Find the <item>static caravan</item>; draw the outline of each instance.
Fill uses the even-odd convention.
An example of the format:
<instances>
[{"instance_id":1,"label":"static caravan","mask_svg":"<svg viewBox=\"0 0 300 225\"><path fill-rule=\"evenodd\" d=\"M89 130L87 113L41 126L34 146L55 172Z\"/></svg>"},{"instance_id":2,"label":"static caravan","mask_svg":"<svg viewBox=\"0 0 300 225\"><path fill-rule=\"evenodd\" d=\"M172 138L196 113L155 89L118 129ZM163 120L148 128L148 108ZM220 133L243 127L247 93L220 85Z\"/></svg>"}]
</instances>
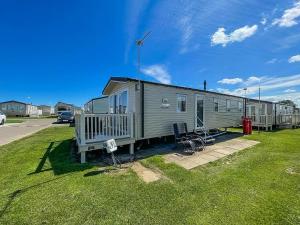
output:
<instances>
[{"instance_id":1,"label":"static caravan","mask_svg":"<svg viewBox=\"0 0 300 225\"><path fill-rule=\"evenodd\" d=\"M278 127L284 127L291 126L289 127L297 126L300 121L300 115L296 112L294 107L286 104L279 103L275 103L267 101L261 100L261 101L254 99L246 99L246 116L251 118L253 126L265 128L267 130L272 128L273 126Z\"/></svg>"},{"instance_id":2,"label":"static caravan","mask_svg":"<svg viewBox=\"0 0 300 225\"><path fill-rule=\"evenodd\" d=\"M278 115L293 114L294 112L294 108L293 106L281 103L277 103L275 104L276 106L276 114Z\"/></svg>"},{"instance_id":3,"label":"static caravan","mask_svg":"<svg viewBox=\"0 0 300 225\"><path fill-rule=\"evenodd\" d=\"M186 123L189 131L200 129L211 129L237 126L241 124L241 119L244 113L244 98L235 96L196 89L152 82L122 77L112 77L108 82L105 87L102 94L108 96L109 113L105 115L95 114L85 114L77 115L75 121L77 143L81 152L82 162L85 162L85 152L90 150L103 148L103 142L110 138L115 138L118 145L130 144L130 152L133 153L134 149L134 143L139 140L148 139L173 135L173 123Z\"/></svg>"},{"instance_id":4,"label":"static caravan","mask_svg":"<svg viewBox=\"0 0 300 225\"><path fill-rule=\"evenodd\" d=\"M30 116L28 117L34 116L38 116L39 114L39 112L37 106L30 104L22 102L12 100L12 101L1 102L0 105L0 109L2 112L8 116L24 116L22 117Z\"/></svg>"},{"instance_id":5,"label":"static caravan","mask_svg":"<svg viewBox=\"0 0 300 225\"><path fill-rule=\"evenodd\" d=\"M81 108L76 106L72 104L62 102L58 102L55 106L54 109L55 107L55 112L56 116L60 111L69 111L73 113L74 115L78 113L80 113L81 109Z\"/></svg>"},{"instance_id":6,"label":"static caravan","mask_svg":"<svg viewBox=\"0 0 300 225\"><path fill-rule=\"evenodd\" d=\"M108 113L108 96L101 96L103 97L95 98L94 98L89 101L84 105L84 109L86 113L104 113L102 114Z\"/></svg>"},{"instance_id":7,"label":"static caravan","mask_svg":"<svg viewBox=\"0 0 300 225\"><path fill-rule=\"evenodd\" d=\"M252 122L252 125L258 127L262 127L266 129L266 130L271 129L274 124L274 115L275 111L274 108L275 104L272 102L262 100L250 99L246 99L246 116L251 118Z\"/></svg>"},{"instance_id":8,"label":"static caravan","mask_svg":"<svg viewBox=\"0 0 300 225\"><path fill-rule=\"evenodd\" d=\"M44 116L50 116L51 114L51 106L44 105L40 105L39 107L38 105L38 110L41 110L41 115Z\"/></svg>"},{"instance_id":9,"label":"static caravan","mask_svg":"<svg viewBox=\"0 0 300 225\"><path fill-rule=\"evenodd\" d=\"M275 113L275 119L274 117L275 123L275 125L279 127L295 127L299 125L300 123L300 116L298 110L293 106L287 104L279 103L275 103L274 109Z\"/></svg>"}]
</instances>

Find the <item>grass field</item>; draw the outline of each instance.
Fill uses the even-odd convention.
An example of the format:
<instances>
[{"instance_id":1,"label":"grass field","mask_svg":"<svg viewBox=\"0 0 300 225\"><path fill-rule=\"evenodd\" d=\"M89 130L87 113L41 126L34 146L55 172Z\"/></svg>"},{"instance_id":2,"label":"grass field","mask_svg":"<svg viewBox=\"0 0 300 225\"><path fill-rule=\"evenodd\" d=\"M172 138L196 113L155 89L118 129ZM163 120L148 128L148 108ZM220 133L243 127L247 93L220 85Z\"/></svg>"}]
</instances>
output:
<instances>
[{"instance_id":1,"label":"grass field","mask_svg":"<svg viewBox=\"0 0 300 225\"><path fill-rule=\"evenodd\" d=\"M246 138L262 142L255 147L190 171L185 170L173 164L165 164L161 156L157 156L146 159L141 162L146 166L159 168L168 179L148 184L140 180L134 172L130 170L122 173L92 173L99 168L86 164L71 163L69 149L70 142L74 132L73 128L67 127L53 127L42 131L32 136L9 144L0 148L0 224L300 224L300 130L287 130L274 132L255 134Z\"/></svg>"}]
</instances>

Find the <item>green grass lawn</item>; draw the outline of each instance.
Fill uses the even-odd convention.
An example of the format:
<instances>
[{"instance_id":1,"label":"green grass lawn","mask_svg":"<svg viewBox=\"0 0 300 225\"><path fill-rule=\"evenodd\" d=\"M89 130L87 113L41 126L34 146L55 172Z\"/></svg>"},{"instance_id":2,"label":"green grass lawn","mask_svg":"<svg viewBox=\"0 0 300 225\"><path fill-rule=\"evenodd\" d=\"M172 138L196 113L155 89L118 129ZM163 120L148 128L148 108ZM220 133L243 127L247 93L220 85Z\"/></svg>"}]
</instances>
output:
<instances>
[{"instance_id":1,"label":"green grass lawn","mask_svg":"<svg viewBox=\"0 0 300 225\"><path fill-rule=\"evenodd\" d=\"M99 168L86 164L71 163L69 150L70 140L75 132L71 127L53 127L42 131L34 135L1 147L0 148L0 224L176 224L300 224L300 129L255 134L246 138L262 142L255 147L201 167L188 171L173 164L165 164L161 156L157 156L146 159L141 162L146 166L159 168L169 179L147 184L140 180L135 173L130 170L124 173L104 173L91 176L86 176Z\"/></svg>"}]
</instances>

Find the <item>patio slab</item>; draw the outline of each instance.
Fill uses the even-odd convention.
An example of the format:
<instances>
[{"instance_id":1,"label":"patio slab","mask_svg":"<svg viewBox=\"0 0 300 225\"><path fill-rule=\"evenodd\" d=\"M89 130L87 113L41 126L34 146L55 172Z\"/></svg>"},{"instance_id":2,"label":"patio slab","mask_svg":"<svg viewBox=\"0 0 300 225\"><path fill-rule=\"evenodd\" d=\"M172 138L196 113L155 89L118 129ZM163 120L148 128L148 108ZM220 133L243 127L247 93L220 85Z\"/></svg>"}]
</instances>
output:
<instances>
[{"instance_id":1,"label":"patio slab","mask_svg":"<svg viewBox=\"0 0 300 225\"><path fill-rule=\"evenodd\" d=\"M139 162L135 162L131 167L134 172L135 170L135 172L144 182L148 183L156 181L162 178L161 174L160 174L157 172L145 167L140 163Z\"/></svg>"},{"instance_id":2,"label":"patio slab","mask_svg":"<svg viewBox=\"0 0 300 225\"><path fill-rule=\"evenodd\" d=\"M213 145L207 146L205 150L200 152L197 152L192 155L184 155L177 153L169 153L164 156L166 163L174 163L188 170L192 169L199 166L204 165L210 162L212 162L244 149L252 147L260 142L250 140L246 140L238 138L234 138L226 141L219 142Z\"/></svg>"},{"instance_id":3,"label":"patio slab","mask_svg":"<svg viewBox=\"0 0 300 225\"><path fill-rule=\"evenodd\" d=\"M220 153L216 151L211 151L206 153L209 155L211 155L217 158L221 158L225 156L225 154Z\"/></svg>"}]
</instances>

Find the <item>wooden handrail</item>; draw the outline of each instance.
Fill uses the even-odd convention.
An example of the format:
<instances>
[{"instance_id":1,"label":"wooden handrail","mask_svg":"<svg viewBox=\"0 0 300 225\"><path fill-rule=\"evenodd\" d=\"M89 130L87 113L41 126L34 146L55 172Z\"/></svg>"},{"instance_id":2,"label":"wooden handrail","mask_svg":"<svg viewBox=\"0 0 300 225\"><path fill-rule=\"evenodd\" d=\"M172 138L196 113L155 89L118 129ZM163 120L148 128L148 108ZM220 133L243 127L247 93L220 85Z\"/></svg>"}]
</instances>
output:
<instances>
[{"instance_id":1,"label":"wooden handrail","mask_svg":"<svg viewBox=\"0 0 300 225\"><path fill-rule=\"evenodd\" d=\"M76 117L75 122L76 138L79 138L82 145L86 143L93 142L104 141L112 138L116 139L130 137L134 138L134 117L133 113L123 114L87 114L83 113Z\"/></svg>"}]
</instances>

